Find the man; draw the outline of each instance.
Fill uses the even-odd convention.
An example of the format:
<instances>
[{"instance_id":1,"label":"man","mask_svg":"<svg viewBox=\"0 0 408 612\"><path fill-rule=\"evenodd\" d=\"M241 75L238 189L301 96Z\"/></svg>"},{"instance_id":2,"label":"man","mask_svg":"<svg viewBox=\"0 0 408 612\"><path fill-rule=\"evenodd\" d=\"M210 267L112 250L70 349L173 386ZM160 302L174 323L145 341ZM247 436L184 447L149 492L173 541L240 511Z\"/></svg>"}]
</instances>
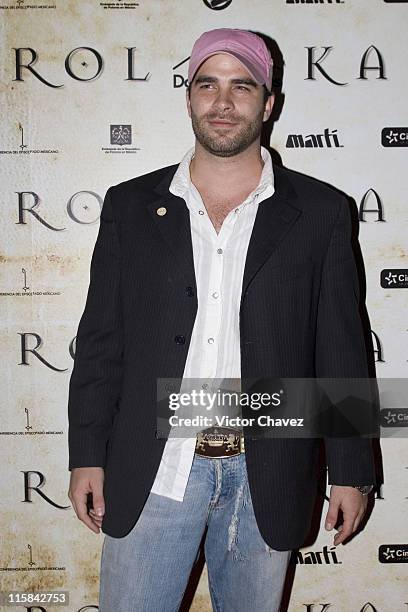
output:
<instances>
[{"instance_id":1,"label":"man","mask_svg":"<svg viewBox=\"0 0 408 612\"><path fill-rule=\"evenodd\" d=\"M196 140L179 165L167 167L109 188L102 209L101 224L92 259L90 283L85 309L79 325L69 401L70 499L79 518L94 532L105 534L101 564L100 611L177 611L206 528L205 550L212 604L216 611L278 611L290 552L301 546L309 530L317 484L318 438L261 438L237 431L231 445L215 430L184 439L161 436L156 421L156 382L161 378L213 380L218 378L295 377L368 377L363 334L358 312L358 283L350 242L350 217L346 199L318 181L273 165L268 151L260 146L262 124L269 119L274 103L271 56L261 37L235 28L206 32L195 42L189 62L187 106ZM325 527L332 530L342 509L344 520L333 540L339 545L356 530L365 511L374 473L370 440L357 438L326 438L325 442L331 488ZM87 510L87 495L92 494L92 509Z\"/></svg>"}]
</instances>

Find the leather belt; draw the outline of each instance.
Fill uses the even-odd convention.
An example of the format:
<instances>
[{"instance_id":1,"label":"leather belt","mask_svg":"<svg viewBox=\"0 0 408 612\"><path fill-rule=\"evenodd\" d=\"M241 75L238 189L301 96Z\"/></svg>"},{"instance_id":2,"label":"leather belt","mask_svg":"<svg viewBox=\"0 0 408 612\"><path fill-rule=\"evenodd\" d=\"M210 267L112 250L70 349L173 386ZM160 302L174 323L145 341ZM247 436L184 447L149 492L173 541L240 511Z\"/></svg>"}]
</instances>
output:
<instances>
[{"instance_id":1,"label":"leather belt","mask_svg":"<svg viewBox=\"0 0 408 612\"><path fill-rule=\"evenodd\" d=\"M196 440L195 453L201 456L211 458L226 458L238 455L245 452L244 443L244 437L241 431L232 428L220 427L211 427L197 433Z\"/></svg>"}]
</instances>

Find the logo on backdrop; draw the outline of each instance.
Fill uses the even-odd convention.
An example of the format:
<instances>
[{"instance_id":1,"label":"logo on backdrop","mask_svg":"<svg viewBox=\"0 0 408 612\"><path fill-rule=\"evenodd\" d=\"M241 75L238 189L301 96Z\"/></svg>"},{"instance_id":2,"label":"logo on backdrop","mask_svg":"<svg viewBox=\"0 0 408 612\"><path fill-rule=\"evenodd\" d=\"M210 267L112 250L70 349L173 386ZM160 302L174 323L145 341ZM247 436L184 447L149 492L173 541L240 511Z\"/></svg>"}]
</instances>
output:
<instances>
[{"instance_id":1,"label":"logo on backdrop","mask_svg":"<svg viewBox=\"0 0 408 612\"><path fill-rule=\"evenodd\" d=\"M302 604L304 607L303 612L339 612L344 609L341 601L338 607L335 602L317 603L311 603L303 602ZM349 612L384 612L383 608L376 607L373 603L368 601L364 603L359 603L351 609L349 607ZM403 608L398 608L398 612L403 612ZM397 609L394 608L393 612L397 612ZM406 612L406 608L404 608L404 612Z\"/></svg>"},{"instance_id":2,"label":"logo on backdrop","mask_svg":"<svg viewBox=\"0 0 408 612\"><path fill-rule=\"evenodd\" d=\"M344 0L286 0L286 4L325 4L345 4Z\"/></svg>"},{"instance_id":3,"label":"logo on backdrop","mask_svg":"<svg viewBox=\"0 0 408 612\"><path fill-rule=\"evenodd\" d=\"M389 127L382 129L381 138L382 145L385 147L404 147L408 146L408 127Z\"/></svg>"},{"instance_id":4,"label":"logo on backdrop","mask_svg":"<svg viewBox=\"0 0 408 612\"><path fill-rule=\"evenodd\" d=\"M28 272L25 268L21 268L21 289L18 291L0 291L0 297L24 297L26 296L30 297L41 296L57 296L63 294L59 291L55 291L45 290L41 291L35 290L29 285Z\"/></svg>"},{"instance_id":5,"label":"logo on backdrop","mask_svg":"<svg viewBox=\"0 0 408 612\"><path fill-rule=\"evenodd\" d=\"M50 363L37 349L44 350L42 337L38 334L34 332L18 332L20 339L20 350L21 360L17 365L28 366L32 366L31 365L29 354L33 355L41 363L50 369L56 372L66 372L69 368L61 369ZM69 342L68 351L73 360L75 356L74 344L76 347L76 337ZM35 342L36 342L35 346L31 346Z\"/></svg>"},{"instance_id":6,"label":"logo on backdrop","mask_svg":"<svg viewBox=\"0 0 408 612\"><path fill-rule=\"evenodd\" d=\"M293 554L290 561L296 564L318 565L335 564L343 564L338 558L337 553L340 550L333 546L329 548L326 544L322 549L323 550L315 551L312 550L305 552L298 550L293 560Z\"/></svg>"},{"instance_id":7,"label":"logo on backdrop","mask_svg":"<svg viewBox=\"0 0 408 612\"><path fill-rule=\"evenodd\" d=\"M114 10L123 9L134 9L140 6L138 2L126 0L126 2L123 0L109 1L105 1L101 0L98 5L105 10L114 9Z\"/></svg>"},{"instance_id":8,"label":"logo on backdrop","mask_svg":"<svg viewBox=\"0 0 408 612\"><path fill-rule=\"evenodd\" d=\"M110 125L110 144L122 145L131 144L132 142L132 130L131 125Z\"/></svg>"},{"instance_id":9,"label":"logo on backdrop","mask_svg":"<svg viewBox=\"0 0 408 612\"><path fill-rule=\"evenodd\" d=\"M331 131L327 127L322 134L312 134L304 136L300 134L289 134L287 138L286 145L287 148L341 148L345 145L340 144L336 129Z\"/></svg>"},{"instance_id":10,"label":"logo on backdrop","mask_svg":"<svg viewBox=\"0 0 408 612\"><path fill-rule=\"evenodd\" d=\"M326 60L327 56L334 50L334 46L322 47L323 51L318 58L316 51L317 47L313 46L311 47L305 47L307 50L307 77L303 80L316 80L316 73L318 72L327 80L334 85L343 86L348 84L348 82L340 82L335 80L322 65ZM386 80L384 62L383 58L377 47L371 44L364 52L361 58L359 72L359 76L355 78L358 80L368 80L367 72L371 71L377 74L377 79ZM371 56L374 55L376 61L371 64Z\"/></svg>"},{"instance_id":11,"label":"logo on backdrop","mask_svg":"<svg viewBox=\"0 0 408 612\"><path fill-rule=\"evenodd\" d=\"M25 565L15 565L12 567L0 567L0 571L14 572L28 571L32 570L39 571L65 571L67 566L59 566L55 565L51 566L45 561L46 565L41 559L41 555L39 558L34 552L34 548L31 544L27 544L25 551L21 553L23 556L22 563ZM11 558L14 558L14 553ZM54 555L51 557L54 558Z\"/></svg>"},{"instance_id":12,"label":"logo on backdrop","mask_svg":"<svg viewBox=\"0 0 408 612\"><path fill-rule=\"evenodd\" d=\"M42 9L56 9L56 4L51 2L47 3L39 2L36 3L30 0L28 4L25 4L25 0L16 0L14 4L9 2L5 3L1 2L0 7L2 9L18 10L37 9L35 10Z\"/></svg>"},{"instance_id":13,"label":"logo on backdrop","mask_svg":"<svg viewBox=\"0 0 408 612\"><path fill-rule=\"evenodd\" d=\"M386 408L380 410L380 423L381 427L385 427L389 428L396 427L398 428L403 427L408 427L408 408L394 408L392 409Z\"/></svg>"},{"instance_id":14,"label":"logo on backdrop","mask_svg":"<svg viewBox=\"0 0 408 612\"><path fill-rule=\"evenodd\" d=\"M22 124L18 122L16 126L15 137L15 148L11 149L0 150L0 154L16 155L25 154L23 155L38 154L57 154L60 152L56 149L36 148L30 148L34 145L30 141L27 131Z\"/></svg>"},{"instance_id":15,"label":"logo on backdrop","mask_svg":"<svg viewBox=\"0 0 408 612\"><path fill-rule=\"evenodd\" d=\"M105 147L101 147L101 150L105 152L105 154L126 154L135 153L140 150L140 148L127 146L132 144L132 126L129 124L110 124L110 144L118 146Z\"/></svg>"},{"instance_id":16,"label":"logo on backdrop","mask_svg":"<svg viewBox=\"0 0 408 612\"><path fill-rule=\"evenodd\" d=\"M96 49L86 46L83 46L72 49L67 55L64 63L65 72L73 79L81 82L89 82L94 80L100 76L104 69L104 60L102 56ZM23 74L23 70L27 70L33 74L38 80L47 86L53 88L59 88L64 87L64 84L59 85L53 84L40 74L38 70L33 68L33 64L37 63L39 57L36 50L32 48L14 48L15 54L15 70L16 78L12 81L24 82ZM134 52L137 47L125 47L127 54L127 78L122 79L126 81L142 81L146 82L150 75L149 71L145 76L139 77L135 76L134 57ZM29 52L29 57L23 52Z\"/></svg>"},{"instance_id":17,"label":"logo on backdrop","mask_svg":"<svg viewBox=\"0 0 408 612\"><path fill-rule=\"evenodd\" d=\"M382 201L377 191L370 187L363 196L360 203L359 208L359 222L366 222L365 215L368 213L374 213L377 217L376 222L386 222L383 216L383 206ZM368 202L372 201L373 199L376 205L374 208L367 208L366 206Z\"/></svg>"},{"instance_id":18,"label":"logo on backdrop","mask_svg":"<svg viewBox=\"0 0 408 612\"><path fill-rule=\"evenodd\" d=\"M373 345L373 349L374 359L376 363L379 362L385 363L385 359L383 357L383 349L381 341L377 333L373 330L371 330L372 339Z\"/></svg>"},{"instance_id":19,"label":"logo on backdrop","mask_svg":"<svg viewBox=\"0 0 408 612\"><path fill-rule=\"evenodd\" d=\"M24 415L20 409L18 415L14 410L13 417L19 418L19 428L7 429L0 429L0 436L39 436L60 435L64 435L64 430L54 430L36 426L36 419L31 408L24 407ZM25 424L23 428L23 423Z\"/></svg>"},{"instance_id":20,"label":"logo on backdrop","mask_svg":"<svg viewBox=\"0 0 408 612\"><path fill-rule=\"evenodd\" d=\"M103 203L102 198L95 192L88 190L80 190L68 198L66 205L66 211L70 219L76 223L83 225L91 225L96 223L99 219ZM55 227L49 221L44 218L44 211L39 212L36 210L42 201L37 193L30 191L24 191L22 192L16 192L18 200L18 221L14 224L23 226L28 224L28 220L35 219L48 229L55 231L62 231L66 229L65 227Z\"/></svg>"},{"instance_id":21,"label":"logo on backdrop","mask_svg":"<svg viewBox=\"0 0 408 612\"><path fill-rule=\"evenodd\" d=\"M209 8L213 10L221 10L225 9L231 5L232 1L233 0L203 0L204 4Z\"/></svg>"},{"instance_id":22,"label":"logo on backdrop","mask_svg":"<svg viewBox=\"0 0 408 612\"><path fill-rule=\"evenodd\" d=\"M177 89L179 88L188 87L188 79L186 75L182 74L177 70L183 65L188 63L190 56L180 62L172 68L173 71L173 88ZM186 69L187 71L187 67L186 65Z\"/></svg>"},{"instance_id":23,"label":"logo on backdrop","mask_svg":"<svg viewBox=\"0 0 408 612\"><path fill-rule=\"evenodd\" d=\"M408 563L408 544L384 544L380 546L378 551L379 559L380 563Z\"/></svg>"},{"instance_id":24,"label":"logo on backdrop","mask_svg":"<svg viewBox=\"0 0 408 612\"><path fill-rule=\"evenodd\" d=\"M380 277L380 284L382 288L393 289L408 288L408 268L406 269L385 269L381 270Z\"/></svg>"}]
</instances>

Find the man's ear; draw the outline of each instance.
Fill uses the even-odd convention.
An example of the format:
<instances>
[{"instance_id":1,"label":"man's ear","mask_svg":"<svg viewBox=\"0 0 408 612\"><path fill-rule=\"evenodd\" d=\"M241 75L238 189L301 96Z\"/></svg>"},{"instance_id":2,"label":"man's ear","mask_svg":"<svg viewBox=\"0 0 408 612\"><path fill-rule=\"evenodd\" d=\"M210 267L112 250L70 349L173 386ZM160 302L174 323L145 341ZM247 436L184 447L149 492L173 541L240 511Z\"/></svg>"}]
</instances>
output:
<instances>
[{"instance_id":1,"label":"man's ear","mask_svg":"<svg viewBox=\"0 0 408 612\"><path fill-rule=\"evenodd\" d=\"M265 104L264 114L263 118L263 122L269 121L268 120L272 112L273 107L275 99L275 94L271 94L268 98Z\"/></svg>"},{"instance_id":2,"label":"man's ear","mask_svg":"<svg viewBox=\"0 0 408 612\"><path fill-rule=\"evenodd\" d=\"M191 105L189 91L187 87L186 89L186 102L188 114L191 119Z\"/></svg>"}]
</instances>

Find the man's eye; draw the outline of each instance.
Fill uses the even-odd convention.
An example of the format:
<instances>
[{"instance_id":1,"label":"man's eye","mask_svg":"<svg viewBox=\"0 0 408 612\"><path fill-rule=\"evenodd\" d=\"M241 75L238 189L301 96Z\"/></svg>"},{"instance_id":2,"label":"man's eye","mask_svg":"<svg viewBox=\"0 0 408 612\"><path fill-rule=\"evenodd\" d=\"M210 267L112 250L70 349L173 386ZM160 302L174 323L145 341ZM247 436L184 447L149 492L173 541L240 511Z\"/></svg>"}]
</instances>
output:
<instances>
[{"instance_id":1,"label":"man's eye","mask_svg":"<svg viewBox=\"0 0 408 612\"><path fill-rule=\"evenodd\" d=\"M245 91L249 91L249 88L243 85L239 85L236 87L240 90Z\"/></svg>"},{"instance_id":2,"label":"man's eye","mask_svg":"<svg viewBox=\"0 0 408 612\"><path fill-rule=\"evenodd\" d=\"M200 87L201 88L208 88L213 86L213 84L209 83L205 84L201 84Z\"/></svg>"}]
</instances>

